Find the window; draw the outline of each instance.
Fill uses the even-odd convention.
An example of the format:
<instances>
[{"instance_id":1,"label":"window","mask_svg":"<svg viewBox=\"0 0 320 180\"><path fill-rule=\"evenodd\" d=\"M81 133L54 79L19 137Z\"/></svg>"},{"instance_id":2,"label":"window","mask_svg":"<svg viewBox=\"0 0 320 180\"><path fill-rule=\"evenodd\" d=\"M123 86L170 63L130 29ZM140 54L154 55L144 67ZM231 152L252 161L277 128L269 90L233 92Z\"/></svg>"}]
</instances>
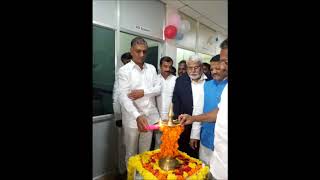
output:
<instances>
[{"instance_id":1,"label":"window","mask_svg":"<svg viewBox=\"0 0 320 180\"><path fill-rule=\"evenodd\" d=\"M176 43L179 47L184 47L188 49L195 50L196 48L196 43L197 25L197 21L186 15L182 13L179 13L180 17L181 15L181 20L187 20L190 24L190 30L188 32L184 33L183 39L181 40L177 40Z\"/></svg>"},{"instance_id":2,"label":"window","mask_svg":"<svg viewBox=\"0 0 320 180\"><path fill-rule=\"evenodd\" d=\"M205 62L210 64L210 61L213 56L205 54L199 53L197 54L202 58L202 62Z\"/></svg>"},{"instance_id":3,"label":"window","mask_svg":"<svg viewBox=\"0 0 320 180\"><path fill-rule=\"evenodd\" d=\"M178 71L178 63L182 60L188 60L190 56L195 54L195 52L188 50L180 48L177 48L177 53L176 62L176 66L175 66Z\"/></svg>"},{"instance_id":4,"label":"window","mask_svg":"<svg viewBox=\"0 0 320 180\"><path fill-rule=\"evenodd\" d=\"M109 29L95 25L93 25L93 116L108 114L113 114L112 98L112 94L114 81L114 69L115 65L114 61L115 57L115 32Z\"/></svg>"},{"instance_id":5,"label":"window","mask_svg":"<svg viewBox=\"0 0 320 180\"><path fill-rule=\"evenodd\" d=\"M199 28L198 38L199 38L198 48L198 52L205 54L212 55L216 54L216 47L217 43L216 38L217 38L217 34L215 31L200 23Z\"/></svg>"}]
</instances>

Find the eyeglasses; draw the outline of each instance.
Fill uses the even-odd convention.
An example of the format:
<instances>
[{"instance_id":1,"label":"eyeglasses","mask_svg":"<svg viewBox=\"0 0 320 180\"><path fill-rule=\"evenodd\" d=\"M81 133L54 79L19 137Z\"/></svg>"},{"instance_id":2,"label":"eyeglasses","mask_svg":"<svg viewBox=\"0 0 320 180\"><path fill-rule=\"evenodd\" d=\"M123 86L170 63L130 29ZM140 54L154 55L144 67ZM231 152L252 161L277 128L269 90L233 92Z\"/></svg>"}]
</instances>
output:
<instances>
[{"instance_id":1,"label":"eyeglasses","mask_svg":"<svg viewBox=\"0 0 320 180\"><path fill-rule=\"evenodd\" d=\"M186 68L190 71L193 70L197 70L201 67L199 66L195 66L193 67L189 66Z\"/></svg>"}]
</instances>

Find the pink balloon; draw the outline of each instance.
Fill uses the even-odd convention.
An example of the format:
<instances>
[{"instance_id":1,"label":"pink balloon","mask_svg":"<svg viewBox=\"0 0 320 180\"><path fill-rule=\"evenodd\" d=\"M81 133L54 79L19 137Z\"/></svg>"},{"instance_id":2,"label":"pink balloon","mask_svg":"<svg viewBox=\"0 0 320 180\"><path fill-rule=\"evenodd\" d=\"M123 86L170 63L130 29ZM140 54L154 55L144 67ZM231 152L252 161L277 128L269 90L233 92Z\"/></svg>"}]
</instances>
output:
<instances>
[{"instance_id":1,"label":"pink balloon","mask_svg":"<svg viewBox=\"0 0 320 180\"><path fill-rule=\"evenodd\" d=\"M180 27L181 22L181 18L180 15L176 14L173 14L169 16L168 23L166 24L170 25L174 25L176 27Z\"/></svg>"}]
</instances>

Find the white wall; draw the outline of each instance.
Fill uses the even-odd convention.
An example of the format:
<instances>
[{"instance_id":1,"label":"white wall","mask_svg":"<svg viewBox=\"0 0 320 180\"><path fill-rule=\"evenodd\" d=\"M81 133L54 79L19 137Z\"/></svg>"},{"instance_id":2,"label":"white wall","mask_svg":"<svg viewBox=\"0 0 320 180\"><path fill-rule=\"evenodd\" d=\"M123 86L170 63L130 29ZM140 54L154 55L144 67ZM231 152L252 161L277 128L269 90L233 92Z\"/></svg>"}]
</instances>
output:
<instances>
[{"instance_id":1,"label":"white wall","mask_svg":"<svg viewBox=\"0 0 320 180\"><path fill-rule=\"evenodd\" d=\"M93 21L97 24L109 27L115 29L117 24L117 15L116 17L117 9L117 4L116 0L100 1L102 0L93 0Z\"/></svg>"},{"instance_id":2,"label":"white wall","mask_svg":"<svg viewBox=\"0 0 320 180\"><path fill-rule=\"evenodd\" d=\"M160 39L163 39L163 31L165 15L165 5L161 1L157 0L120 0L120 26L121 28L140 33Z\"/></svg>"}]
</instances>

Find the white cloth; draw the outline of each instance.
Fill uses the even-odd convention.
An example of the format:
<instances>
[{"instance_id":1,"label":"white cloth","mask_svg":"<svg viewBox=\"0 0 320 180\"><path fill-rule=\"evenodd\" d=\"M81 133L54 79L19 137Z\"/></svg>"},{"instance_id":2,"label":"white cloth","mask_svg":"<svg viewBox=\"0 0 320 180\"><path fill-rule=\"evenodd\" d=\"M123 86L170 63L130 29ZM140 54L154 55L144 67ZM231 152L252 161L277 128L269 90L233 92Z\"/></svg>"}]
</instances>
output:
<instances>
[{"instance_id":1,"label":"white cloth","mask_svg":"<svg viewBox=\"0 0 320 180\"><path fill-rule=\"evenodd\" d=\"M155 124L159 119L159 114L156 105L155 96L160 95L161 84L157 77L156 68L152 65L145 62L142 69L132 61L125 65L120 68L118 72L119 93L119 98L121 106L123 127L124 126L133 128L137 128L137 124L136 120L139 115L145 115L148 120L148 124ZM127 97L131 90L142 89L144 90L144 96L136 100L132 100Z\"/></svg>"},{"instance_id":2,"label":"white cloth","mask_svg":"<svg viewBox=\"0 0 320 180\"><path fill-rule=\"evenodd\" d=\"M118 73L116 73L115 78L115 80L113 90L113 96L112 94L113 102L113 108L115 120L120 120L121 118L121 108L119 100L119 93L120 95L119 88L118 77Z\"/></svg>"},{"instance_id":3,"label":"white cloth","mask_svg":"<svg viewBox=\"0 0 320 180\"><path fill-rule=\"evenodd\" d=\"M158 78L161 83L161 93L160 95L156 97L157 105L160 114L160 118L163 120L169 119L168 118L168 114L170 105L172 102L172 100L173 92L176 80L176 76L172 75L169 75L165 80L164 77L160 74L158 74ZM155 149L159 149L160 148L162 132L159 130L155 131L154 130L155 136Z\"/></svg>"},{"instance_id":4,"label":"white cloth","mask_svg":"<svg viewBox=\"0 0 320 180\"><path fill-rule=\"evenodd\" d=\"M215 127L214 148L213 154L211 159L210 162L210 172L212 173L213 177L220 180L221 179L225 180L228 179L228 84L227 84L224 89L221 96L221 101L218 106L219 110L217 116Z\"/></svg>"},{"instance_id":5,"label":"white cloth","mask_svg":"<svg viewBox=\"0 0 320 180\"><path fill-rule=\"evenodd\" d=\"M152 140L152 131L151 131L140 133L137 128L133 128L127 127L124 126L124 142L126 146L126 151L125 158L126 166L128 163L128 159L132 156L136 155L138 152L139 154L150 150L150 148Z\"/></svg>"},{"instance_id":6,"label":"white cloth","mask_svg":"<svg viewBox=\"0 0 320 180\"><path fill-rule=\"evenodd\" d=\"M207 79L207 78L203 73L199 81L198 82L192 81L191 82L192 91L193 101L193 110L192 115L198 115L203 113L204 97L204 87L205 79ZM196 139L200 140L201 124L201 122L193 122L192 124L192 128L190 136L190 139Z\"/></svg>"},{"instance_id":7,"label":"white cloth","mask_svg":"<svg viewBox=\"0 0 320 180\"><path fill-rule=\"evenodd\" d=\"M212 156L213 151L210 149L204 146L200 143L199 152L199 159L204 163L207 165L211 164L210 163L210 160Z\"/></svg>"},{"instance_id":8,"label":"white cloth","mask_svg":"<svg viewBox=\"0 0 320 180\"><path fill-rule=\"evenodd\" d=\"M157 105L160 115L161 119L163 120L168 119L168 117L169 107L172 102L172 100L173 92L176 80L176 76L172 75L169 75L165 80L164 77L160 74L159 73L158 78L161 83L161 93L160 95L156 97Z\"/></svg>"}]
</instances>

